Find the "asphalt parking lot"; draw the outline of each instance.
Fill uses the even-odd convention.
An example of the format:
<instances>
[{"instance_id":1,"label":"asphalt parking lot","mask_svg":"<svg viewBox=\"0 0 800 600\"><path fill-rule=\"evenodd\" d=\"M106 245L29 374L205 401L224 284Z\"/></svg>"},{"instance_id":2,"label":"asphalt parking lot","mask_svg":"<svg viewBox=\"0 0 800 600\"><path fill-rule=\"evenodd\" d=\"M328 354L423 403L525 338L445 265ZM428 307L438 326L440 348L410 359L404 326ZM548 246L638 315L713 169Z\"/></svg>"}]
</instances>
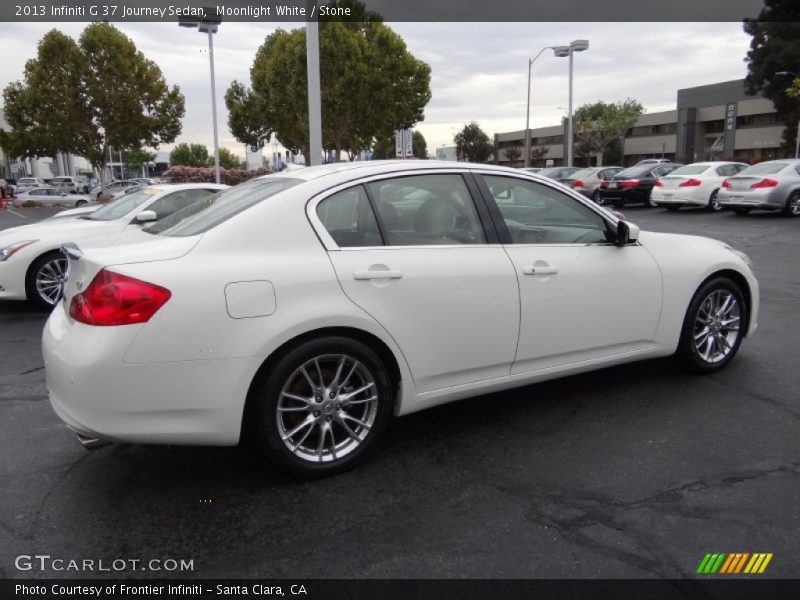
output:
<instances>
[{"instance_id":1,"label":"asphalt parking lot","mask_svg":"<svg viewBox=\"0 0 800 600\"><path fill-rule=\"evenodd\" d=\"M762 302L758 330L728 369L714 376L687 375L666 359L613 368L447 405L396 420L374 458L350 473L319 481L298 481L275 473L237 449L118 446L87 453L51 411L46 395L39 337L47 315L15 302L0 305L0 577L97 576L101 574L16 569L15 556L41 554L66 559L192 559L193 572L127 571L116 576L311 578L584 578L691 577L707 552L774 552L764 577L799 577L800 571L800 375L798 371L800 284L800 220L769 214L711 214L698 210L667 211L625 207L626 216L644 229L705 235L721 239L751 255L761 284ZM0 229L27 221L6 211L0 211ZM56 211L25 210L31 221Z\"/></svg>"}]
</instances>

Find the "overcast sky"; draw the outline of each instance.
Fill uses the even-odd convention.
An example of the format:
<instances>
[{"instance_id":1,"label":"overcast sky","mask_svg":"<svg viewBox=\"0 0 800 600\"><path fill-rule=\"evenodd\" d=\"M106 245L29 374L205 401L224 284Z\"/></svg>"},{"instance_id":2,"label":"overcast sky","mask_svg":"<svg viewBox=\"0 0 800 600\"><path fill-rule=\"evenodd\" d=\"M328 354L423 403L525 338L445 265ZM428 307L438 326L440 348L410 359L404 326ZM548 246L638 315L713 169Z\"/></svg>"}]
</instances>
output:
<instances>
[{"instance_id":1,"label":"overcast sky","mask_svg":"<svg viewBox=\"0 0 800 600\"><path fill-rule=\"evenodd\" d=\"M388 25L403 37L411 53L432 67L432 98L425 111L425 120L415 127L425 135L431 155L440 144L451 145L454 132L473 119L489 134L525 129L527 61L543 47L566 44L573 39L589 39L590 50L574 55L574 106L598 100L612 102L631 97L642 103L648 112L674 109L677 89L741 78L747 74L744 59L750 40L739 23L396 23ZM201 143L213 148L207 38L195 30L180 28L174 23L127 23L116 25L135 42L138 49L160 66L169 84L178 84L187 100L183 131L176 142ZM248 82L255 51L275 28L267 24L224 22L214 40L220 145L243 157L244 147L228 132L224 93L233 79ZM568 107L568 58L556 58L547 50L533 65L531 127L557 125ZM4 23L0 86L21 78L25 61L35 56L38 40L54 26L76 39L86 23L61 23L54 25L31 23Z\"/></svg>"}]
</instances>

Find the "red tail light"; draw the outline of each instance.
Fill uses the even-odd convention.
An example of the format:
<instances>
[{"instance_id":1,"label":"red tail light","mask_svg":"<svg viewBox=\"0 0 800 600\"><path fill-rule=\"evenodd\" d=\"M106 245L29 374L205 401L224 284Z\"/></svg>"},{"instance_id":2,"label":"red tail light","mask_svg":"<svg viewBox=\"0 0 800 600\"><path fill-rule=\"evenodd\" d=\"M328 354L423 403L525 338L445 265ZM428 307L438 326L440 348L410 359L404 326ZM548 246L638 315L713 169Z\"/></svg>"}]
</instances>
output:
<instances>
[{"instance_id":1,"label":"red tail light","mask_svg":"<svg viewBox=\"0 0 800 600\"><path fill-rule=\"evenodd\" d=\"M574 180L572 183L572 188L581 188L585 186L584 182L580 180Z\"/></svg>"},{"instance_id":2,"label":"red tail light","mask_svg":"<svg viewBox=\"0 0 800 600\"><path fill-rule=\"evenodd\" d=\"M679 183L679 187L692 187L699 186L703 183L701 181L693 178L691 178L686 181L680 184Z\"/></svg>"},{"instance_id":3,"label":"red tail light","mask_svg":"<svg viewBox=\"0 0 800 600\"><path fill-rule=\"evenodd\" d=\"M730 189L731 187L731 186L730 182L726 179L722 182L721 187L721 188L726 189Z\"/></svg>"},{"instance_id":4,"label":"red tail light","mask_svg":"<svg viewBox=\"0 0 800 600\"><path fill-rule=\"evenodd\" d=\"M636 188L639 184L639 179L630 179L626 180L622 180L617 183L621 189L630 188Z\"/></svg>"},{"instance_id":5,"label":"red tail light","mask_svg":"<svg viewBox=\"0 0 800 600\"><path fill-rule=\"evenodd\" d=\"M608 185L607 186L607 181L604 180L600 182L599 188L602 189L607 189Z\"/></svg>"},{"instance_id":6,"label":"red tail light","mask_svg":"<svg viewBox=\"0 0 800 600\"><path fill-rule=\"evenodd\" d=\"M758 182L751 185L751 189L768 188L775 187L778 185L778 181L769 178L765 178Z\"/></svg>"},{"instance_id":7,"label":"red tail light","mask_svg":"<svg viewBox=\"0 0 800 600\"><path fill-rule=\"evenodd\" d=\"M70 317L81 323L98 326L114 326L147 322L171 297L171 292L165 288L103 269L95 277L85 291L72 298L69 312Z\"/></svg>"},{"instance_id":8,"label":"red tail light","mask_svg":"<svg viewBox=\"0 0 800 600\"><path fill-rule=\"evenodd\" d=\"M663 184L660 179L656 179L654 183L654 187L663 187Z\"/></svg>"}]
</instances>

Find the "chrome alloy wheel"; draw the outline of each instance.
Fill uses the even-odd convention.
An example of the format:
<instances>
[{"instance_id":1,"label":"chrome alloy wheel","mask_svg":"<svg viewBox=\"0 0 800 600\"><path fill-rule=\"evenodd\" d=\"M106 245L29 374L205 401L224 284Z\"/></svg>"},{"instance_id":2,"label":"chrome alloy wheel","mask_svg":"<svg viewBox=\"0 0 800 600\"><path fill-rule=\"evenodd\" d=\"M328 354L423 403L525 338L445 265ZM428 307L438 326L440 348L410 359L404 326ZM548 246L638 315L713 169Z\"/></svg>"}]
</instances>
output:
<instances>
[{"instance_id":1,"label":"chrome alloy wheel","mask_svg":"<svg viewBox=\"0 0 800 600\"><path fill-rule=\"evenodd\" d=\"M365 365L352 357L342 354L326 354L308 360L291 374L281 390L276 409L276 418L280 438L292 454L303 460L313 462L330 462L346 456L360 446L368 436L375 422L378 410L378 393L375 379Z\"/></svg>"},{"instance_id":2,"label":"chrome alloy wheel","mask_svg":"<svg viewBox=\"0 0 800 600\"><path fill-rule=\"evenodd\" d=\"M696 316L693 333L695 347L700 357L708 363L713 364L723 361L732 351L740 334L741 315L739 303L734 295L730 291L718 289L709 294L702 302Z\"/></svg>"},{"instance_id":3,"label":"chrome alloy wheel","mask_svg":"<svg viewBox=\"0 0 800 600\"><path fill-rule=\"evenodd\" d=\"M68 260L62 256L58 256L43 264L39 269L35 277L35 284L36 290L43 302L52 306L58 301L61 296L68 274Z\"/></svg>"}]
</instances>

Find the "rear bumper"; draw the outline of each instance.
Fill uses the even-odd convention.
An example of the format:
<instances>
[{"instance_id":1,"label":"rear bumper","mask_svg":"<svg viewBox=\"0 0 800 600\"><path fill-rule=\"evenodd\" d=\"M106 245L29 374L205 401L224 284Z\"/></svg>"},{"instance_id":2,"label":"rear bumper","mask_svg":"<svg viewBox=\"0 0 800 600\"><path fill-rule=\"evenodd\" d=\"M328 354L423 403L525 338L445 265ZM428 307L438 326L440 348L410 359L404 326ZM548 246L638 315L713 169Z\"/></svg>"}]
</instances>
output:
<instances>
[{"instance_id":1,"label":"rear bumper","mask_svg":"<svg viewBox=\"0 0 800 600\"><path fill-rule=\"evenodd\" d=\"M637 189L614 190L604 189L599 189L599 197L605 202L613 203L615 201L621 201L625 203L642 203L646 202L649 196L646 191Z\"/></svg>"},{"instance_id":2,"label":"rear bumper","mask_svg":"<svg viewBox=\"0 0 800 600\"><path fill-rule=\"evenodd\" d=\"M46 370L46 382L51 404L57 415L74 431L86 437L128 443L203 445L234 445L238 443L247 388L262 361L258 358L217 359L141 364L124 364L123 358L128 347L143 326L93 327L70 321L60 301L45 325L42 344Z\"/></svg>"},{"instance_id":3,"label":"rear bumper","mask_svg":"<svg viewBox=\"0 0 800 600\"><path fill-rule=\"evenodd\" d=\"M783 193L773 191L766 193L760 192L734 191L720 190L718 197L719 202L721 206L729 208L734 208L738 207L755 209L776 210L781 210L785 207L786 199Z\"/></svg>"},{"instance_id":4,"label":"rear bumper","mask_svg":"<svg viewBox=\"0 0 800 600\"><path fill-rule=\"evenodd\" d=\"M710 198L710 194L706 196L705 192L701 193L693 193L682 190L661 190L655 187L651 193L651 199L656 203L660 205L697 206L707 206Z\"/></svg>"}]
</instances>

